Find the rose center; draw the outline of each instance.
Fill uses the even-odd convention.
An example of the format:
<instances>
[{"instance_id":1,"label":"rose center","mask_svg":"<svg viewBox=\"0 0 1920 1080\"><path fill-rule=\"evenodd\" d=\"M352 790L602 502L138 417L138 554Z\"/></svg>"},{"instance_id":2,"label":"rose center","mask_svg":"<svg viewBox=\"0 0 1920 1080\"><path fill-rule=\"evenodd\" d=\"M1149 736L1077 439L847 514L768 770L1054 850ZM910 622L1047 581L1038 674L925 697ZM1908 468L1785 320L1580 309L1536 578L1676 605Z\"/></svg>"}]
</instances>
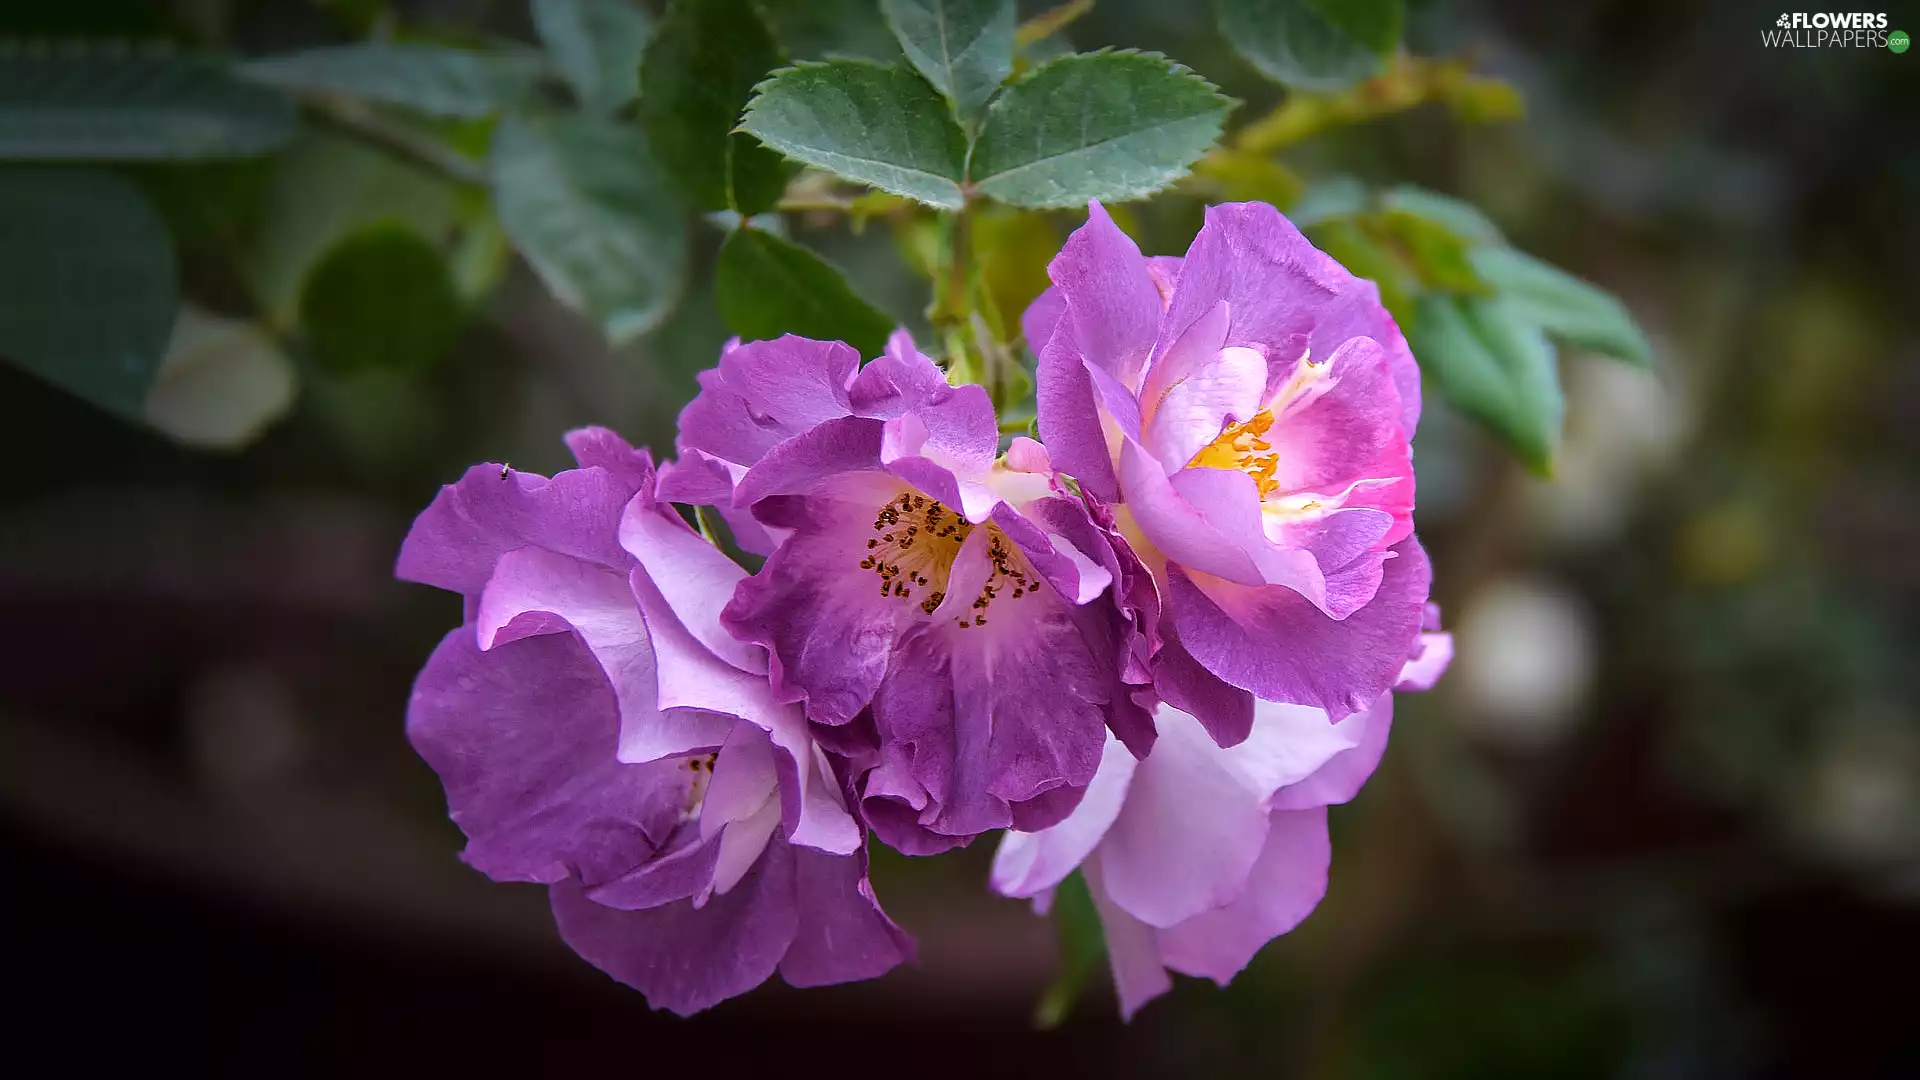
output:
<instances>
[{"instance_id":1,"label":"rose center","mask_svg":"<svg viewBox=\"0 0 1920 1080\"><path fill-rule=\"evenodd\" d=\"M1041 590L1042 582L1018 550L995 525L976 526L939 501L915 492L905 492L877 509L864 556L857 566L877 576L880 596L915 603L925 615L932 615L944 603L954 560L966 541L978 527L988 530L987 556L991 564L990 574L968 609L955 619L962 629L986 624L988 611L997 600L1021 599Z\"/></svg>"},{"instance_id":2,"label":"rose center","mask_svg":"<svg viewBox=\"0 0 1920 1080\"><path fill-rule=\"evenodd\" d=\"M1264 409L1247 422L1228 425L1217 438L1199 451L1188 461L1187 467L1210 468L1244 472L1253 478L1263 500L1272 496L1279 490L1276 475L1279 457L1265 436L1276 420L1271 409Z\"/></svg>"}]
</instances>

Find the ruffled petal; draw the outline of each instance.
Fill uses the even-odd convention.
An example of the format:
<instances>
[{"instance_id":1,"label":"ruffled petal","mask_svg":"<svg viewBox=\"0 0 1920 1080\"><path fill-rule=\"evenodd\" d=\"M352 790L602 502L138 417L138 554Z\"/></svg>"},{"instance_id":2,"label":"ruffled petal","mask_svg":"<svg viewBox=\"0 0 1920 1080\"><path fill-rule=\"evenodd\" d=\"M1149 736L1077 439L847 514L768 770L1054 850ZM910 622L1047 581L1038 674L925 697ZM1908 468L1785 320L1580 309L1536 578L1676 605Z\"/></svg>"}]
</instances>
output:
<instances>
[{"instance_id":1,"label":"ruffled petal","mask_svg":"<svg viewBox=\"0 0 1920 1080\"><path fill-rule=\"evenodd\" d=\"M748 507L770 496L809 493L832 477L848 472L880 469L884 422L867 418L845 417L821 423L777 445L747 472L735 488L735 506Z\"/></svg>"},{"instance_id":2,"label":"ruffled petal","mask_svg":"<svg viewBox=\"0 0 1920 1080\"><path fill-rule=\"evenodd\" d=\"M1353 799L1378 766L1387 746L1392 720L1392 694L1387 694L1366 711L1352 714L1333 727L1354 729L1347 737L1354 745L1334 755L1310 775L1279 790L1269 802L1270 810L1301 810L1344 803ZM1264 708L1289 708L1272 703L1260 702ZM1316 722L1323 723L1316 712Z\"/></svg>"},{"instance_id":3,"label":"ruffled petal","mask_svg":"<svg viewBox=\"0 0 1920 1080\"><path fill-rule=\"evenodd\" d=\"M1418 692L1430 690L1450 665L1454 652L1453 634L1444 632L1422 632L1415 654L1407 663L1394 687L1395 691Z\"/></svg>"},{"instance_id":4,"label":"ruffled petal","mask_svg":"<svg viewBox=\"0 0 1920 1080\"><path fill-rule=\"evenodd\" d=\"M571 876L593 885L617 877L652 857L671 837L687 798L692 775L676 762L626 766L614 759L618 720L613 694L599 665L573 635L540 635L481 653L473 627L462 627L445 637L418 677L408 706L407 733L412 746L441 777L452 818L469 839L465 860L495 880L552 883Z\"/></svg>"},{"instance_id":5,"label":"ruffled petal","mask_svg":"<svg viewBox=\"0 0 1920 1080\"><path fill-rule=\"evenodd\" d=\"M849 855L835 856L795 847L793 851L800 918L796 935L779 969L784 980L797 988L836 984L875 977L914 957L913 940L882 912L867 877L867 858L864 847Z\"/></svg>"},{"instance_id":6,"label":"ruffled petal","mask_svg":"<svg viewBox=\"0 0 1920 1080\"><path fill-rule=\"evenodd\" d=\"M475 597L483 590L500 556L518 547L535 546L602 566L624 567L627 557L618 545L618 520L636 491L626 472L595 467L564 471L552 478L515 470L502 477L499 464L472 466L457 483L445 486L416 520L403 544L394 573L401 579L426 584Z\"/></svg>"},{"instance_id":7,"label":"ruffled petal","mask_svg":"<svg viewBox=\"0 0 1920 1080\"><path fill-rule=\"evenodd\" d=\"M860 354L844 343L786 335L775 340L746 343L723 353L718 370L728 389L738 394L751 414L776 418L780 425L793 433L853 413L848 388L860 363ZM747 465L753 460L726 452L726 447L695 444Z\"/></svg>"},{"instance_id":8,"label":"ruffled petal","mask_svg":"<svg viewBox=\"0 0 1920 1080\"><path fill-rule=\"evenodd\" d=\"M1117 905L1139 920L1157 927L1170 927L1199 913L1229 904L1239 896L1264 842L1267 826L1265 795L1231 760L1241 749L1221 751L1194 718L1165 707L1158 714L1159 738L1151 755L1136 769L1125 803L1100 849L1107 891Z\"/></svg>"},{"instance_id":9,"label":"ruffled petal","mask_svg":"<svg viewBox=\"0 0 1920 1080\"><path fill-rule=\"evenodd\" d=\"M660 501L715 508L726 523L737 545L743 550L763 556L769 554L784 537L763 527L747 509L735 507L733 501L735 487L746 471L746 466L724 460L696 448L690 448L680 460L663 464L655 490Z\"/></svg>"},{"instance_id":10,"label":"ruffled petal","mask_svg":"<svg viewBox=\"0 0 1920 1080\"><path fill-rule=\"evenodd\" d=\"M1133 916L1111 899L1103 886L1101 859L1097 856L1086 864L1085 877L1102 927L1109 964L1112 972L1123 1019L1129 1020L1146 1003L1171 989L1171 981L1160 958L1156 930Z\"/></svg>"},{"instance_id":11,"label":"ruffled petal","mask_svg":"<svg viewBox=\"0 0 1920 1080\"><path fill-rule=\"evenodd\" d=\"M590 426L566 432L563 439L581 469L604 468L637 492L644 492L650 489L655 481L655 467L651 454L643 449L637 449L612 430L599 426Z\"/></svg>"},{"instance_id":12,"label":"ruffled petal","mask_svg":"<svg viewBox=\"0 0 1920 1080\"><path fill-rule=\"evenodd\" d=\"M1130 387L1137 387L1140 372L1153 343L1162 308L1160 293L1137 246L1113 222L1103 206L1090 202L1088 222L1074 232L1049 266L1048 273L1066 302L1065 325L1070 327L1081 355Z\"/></svg>"},{"instance_id":13,"label":"ruffled petal","mask_svg":"<svg viewBox=\"0 0 1920 1080\"><path fill-rule=\"evenodd\" d=\"M669 509L647 505L647 499L635 499L623 515L619 530L620 543L637 560L673 615L692 637L717 657L741 671L758 673L766 670L765 651L735 638L720 624L720 614L746 572L728 556L697 533Z\"/></svg>"},{"instance_id":14,"label":"ruffled petal","mask_svg":"<svg viewBox=\"0 0 1920 1080\"><path fill-rule=\"evenodd\" d=\"M1041 832L1006 831L993 862L991 886L1005 897L1031 898L1053 889L1090 856L1118 817L1136 768L1136 759L1119 740L1111 737L1106 741L1098 771L1075 810L1059 823Z\"/></svg>"},{"instance_id":15,"label":"ruffled petal","mask_svg":"<svg viewBox=\"0 0 1920 1080\"><path fill-rule=\"evenodd\" d=\"M1335 491L1367 476L1359 470L1373 463L1391 445L1409 440L1400 426L1400 399L1389 373L1384 348L1370 338L1355 338L1341 344L1325 362L1331 387L1295 409L1288 409L1266 436L1278 458L1275 479L1283 492ZM1298 368L1323 358L1310 356L1295 362Z\"/></svg>"},{"instance_id":16,"label":"ruffled petal","mask_svg":"<svg viewBox=\"0 0 1920 1080\"><path fill-rule=\"evenodd\" d=\"M1254 720L1255 700L1250 692L1228 684L1204 668L1186 650L1170 626L1164 636L1164 643L1154 662L1155 684L1169 706L1196 718L1219 747L1228 748L1243 742L1251 732Z\"/></svg>"},{"instance_id":17,"label":"ruffled petal","mask_svg":"<svg viewBox=\"0 0 1920 1080\"><path fill-rule=\"evenodd\" d=\"M660 714L656 661L647 626L628 583L626 574L535 547L523 547L502 555L481 598L476 617L477 640L482 649L490 649L525 636L526 631L551 627L545 620L530 622L521 617L533 612L557 617L576 632L603 669L618 703L621 744L629 743L633 732L652 731L671 723Z\"/></svg>"},{"instance_id":18,"label":"ruffled petal","mask_svg":"<svg viewBox=\"0 0 1920 1080\"><path fill-rule=\"evenodd\" d=\"M895 417L950 388L943 373L928 357L918 351L909 333L902 328L890 335L884 354L860 368L849 387L849 397L853 412L858 416L886 419Z\"/></svg>"},{"instance_id":19,"label":"ruffled petal","mask_svg":"<svg viewBox=\"0 0 1920 1080\"><path fill-rule=\"evenodd\" d=\"M1244 892L1233 903L1158 932L1158 953L1168 966L1183 973L1210 978L1224 986L1248 964L1261 947L1274 938L1292 930L1312 912L1326 892L1330 859L1330 845L1324 808L1273 813L1267 839Z\"/></svg>"},{"instance_id":20,"label":"ruffled petal","mask_svg":"<svg viewBox=\"0 0 1920 1080\"><path fill-rule=\"evenodd\" d=\"M1210 520L1210 516L1176 489L1157 460L1136 443L1128 442L1121 447L1120 478L1127 495L1127 505L1142 532L1169 562L1249 586L1264 582L1264 575L1241 543L1227 535ZM1197 473L1215 473L1221 470L1188 470ZM1257 501L1252 512L1258 514Z\"/></svg>"},{"instance_id":21,"label":"ruffled petal","mask_svg":"<svg viewBox=\"0 0 1920 1080\"><path fill-rule=\"evenodd\" d=\"M892 480L857 475L838 478L810 498L776 498L763 501L756 510L763 521L794 534L767 561L759 572L739 585L721 620L735 636L768 648L773 689L782 699L803 701L812 720L831 725L846 724L868 704L889 667L889 652L907 608L904 602L876 596L873 577L859 570L875 509L897 495L898 487Z\"/></svg>"},{"instance_id":22,"label":"ruffled petal","mask_svg":"<svg viewBox=\"0 0 1920 1080\"><path fill-rule=\"evenodd\" d=\"M574 881L559 882L549 892L560 935L575 952L615 979L639 991L652 1006L687 1016L758 986L776 971L799 929L793 853L784 843L774 842L734 888L696 908L690 899L628 912L596 903Z\"/></svg>"},{"instance_id":23,"label":"ruffled petal","mask_svg":"<svg viewBox=\"0 0 1920 1080\"><path fill-rule=\"evenodd\" d=\"M1076 478L1083 488L1106 502L1118 501L1120 495L1112 457L1091 375L1071 334L1059 333L1039 347L1036 386L1039 433L1057 469Z\"/></svg>"},{"instance_id":24,"label":"ruffled petal","mask_svg":"<svg viewBox=\"0 0 1920 1080\"><path fill-rule=\"evenodd\" d=\"M1169 607L1181 641L1199 663L1221 679L1266 699L1324 708L1335 720L1366 708L1395 683L1414 645L1430 583L1430 564L1416 540L1409 538L1394 548L1373 601L1343 620L1330 619L1297 593L1281 587L1248 588L1215 578L1191 575L1177 566L1168 567Z\"/></svg>"},{"instance_id":25,"label":"ruffled petal","mask_svg":"<svg viewBox=\"0 0 1920 1080\"><path fill-rule=\"evenodd\" d=\"M714 871L720 847L719 843L701 841L697 820L684 820L663 848L663 853L616 878L585 889L585 895L596 903L624 910L640 910L708 894L711 890ZM673 763L690 774L695 767L689 759Z\"/></svg>"}]
</instances>

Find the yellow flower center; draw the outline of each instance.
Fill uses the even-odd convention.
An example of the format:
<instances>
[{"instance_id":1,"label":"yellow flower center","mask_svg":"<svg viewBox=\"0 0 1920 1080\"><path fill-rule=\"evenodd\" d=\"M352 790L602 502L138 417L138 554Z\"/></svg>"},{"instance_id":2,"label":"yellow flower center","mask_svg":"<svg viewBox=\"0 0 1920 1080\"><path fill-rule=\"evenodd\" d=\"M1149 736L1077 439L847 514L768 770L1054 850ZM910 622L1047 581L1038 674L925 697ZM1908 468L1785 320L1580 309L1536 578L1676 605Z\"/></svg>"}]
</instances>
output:
<instances>
[{"instance_id":1,"label":"yellow flower center","mask_svg":"<svg viewBox=\"0 0 1920 1080\"><path fill-rule=\"evenodd\" d=\"M1199 451L1188 461L1187 467L1209 468L1245 472L1253 478L1263 499L1270 497L1278 491L1278 482L1275 476L1278 464L1278 454L1264 437L1276 420L1271 409L1260 411L1247 422L1228 425L1217 438Z\"/></svg>"},{"instance_id":2,"label":"yellow flower center","mask_svg":"<svg viewBox=\"0 0 1920 1080\"><path fill-rule=\"evenodd\" d=\"M866 555L857 566L878 576L880 596L917 602L925 615L932 615L944 601L954 559L975 528L987 528L991 573L968 610L956 620L961 628L987 624L986 613L995 600L1005 597L1017 599L1041 591L1042 582L1017 549L995 525L976 526L943 503L914 492L904 492L876 510L872 531L875 535L866 541Z\"/></svg>"}]
</instances>

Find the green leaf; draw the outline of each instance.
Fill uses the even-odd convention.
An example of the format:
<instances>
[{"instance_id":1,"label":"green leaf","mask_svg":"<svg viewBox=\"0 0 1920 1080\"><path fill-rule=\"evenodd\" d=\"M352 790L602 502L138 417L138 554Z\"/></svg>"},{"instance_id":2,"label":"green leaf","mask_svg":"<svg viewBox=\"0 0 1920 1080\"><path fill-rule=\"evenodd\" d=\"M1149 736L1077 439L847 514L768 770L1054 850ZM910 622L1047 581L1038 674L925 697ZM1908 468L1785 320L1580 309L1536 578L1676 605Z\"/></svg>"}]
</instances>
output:
<instances>
[{"instance_id":1,"label":"green leaf","mask_svg":"<svg viewBox=\"0 0 1920 1080\"><path fill-rule=\"evenodd\" d=\"M240 70L256 81L301 93L336 95L408 108L439 117L476 118L488 116L527 97L541 71L538 55L524 51L484 53L433 45L368 43L320 48L247 62Z\"/></svg>"},{"instance_id":2,"label":"green leaf","mask_svg":"<svg viewBox=\"0 0 1920 1080\"><path fill-rule=\"evenodd\" d=\"M462 323L462 309L444 260L436 250L411 229L399 224L377 224L348 236L330 250L308 278L301 299L301 321L315 361L323 368L337 373L421 369L439 357L450 346Z\"/></svg>"},{"instance_id":3,"label":"green leaf","mask_svg":"<svg viewBox=\"0 0 1920 1080\"><path fill-rule=\"evenodd\" d=\"M1426 217L1400 210L1389 210L1376 215L1367 215L1367 221L1400 253L1424 287L1463 294L1486 294L1489 290L1470 262L1468 242L1443 224Z\"/></svg>"},{"instance_id":4,"label":"green leaf","mask_svg":"<svg viewBox=\"0 0 1920 1080\"><path fill-rule=\"evenodd\" d=\"M1061 882L1056 891L1052 909L1060 944L1061 966L1055 980L1044 993L1036 1008L1035 1025L1043 1030L1055 1028L1065 1020L1090 977L1095 973L1106 953L1104 934L1094 900L1081 872L1076 870Z\"/></svg>"},{"instance_id":5,"label":"green leaf","mask_svg":"<svg viewBox=\"0 0 1920 1080\"><path fill-rule=\"evenodd\" d=\"M878 356L895 322L853 291L840 271L809 250L755 228L739 228L729 235L722 248L717 269L718 304L723 320L731 331L747 340L766 340L790 333L818 339L846 341L866 357Z\"/></svg>"},{"instance_id":6,"label":"green leaf","mask_svg":"<svg viewBox=\"0 0 1920 1080\"><path fill-rule=\"evenodd\" d=\"M342 236L381 221L407 223L423 238L462 236L475 228L474 216L486 216L484 202L475 210L471 194L444 178L411 165L355 139L320 131L307 131L273 160L266 195L241 263L247 282L272 325L288 330L297 322L300 295L308 274Z\"/></svg>"},{"instance_id":7,"label":"green leaf","mask_svg":"<svg viewBox=\"0 0 1920 1080\"><path fill-rule=\"evenodd\" d=\"M965 168L966 139L944 101L920 78L907 70L855 60L838 60L804 64L778 72L760 86L741 125L767 145L795 159L936 207L957 209L965 202L960 183Z\"/></svg>"},{"instance_id":8,"label":"green leaf","mask_svg":"<svg viewBox=\"0 0 1920 1080\"><path fill-rule=\"evenodd\" d=\"M1522 316L1568 344L1646 368L1652 365L1652 349L1627 309L1613 295L1542 261L1510 248L1482 248L1471 253L1472 262L1482 278Z\"/></svg>"},{"instance_id":9,"label":"green leaf","mask_svg":"<svg viewBox=\"0 0 1920 1080\"><path fill-rule=\"evenodd\" d=\"M961 117L972 117L1010 75L1013 69L1016 8L1014 0L881 0L885 16L908 59L932 85L950 100Z\"/></svg>"},{"instance_id":10,"label":"green leaf","mask_svg":"<svg viewBox=\"0 0 1920 1080\"><path fill-rule=\"evenodd\" d=\"M773 39L749 0L673 0L649 45L642 69L641 118L659 160L672 163L672 174L703 212L732 209L748 217L774 207L794 170L780 155L734 130L755 86L784 61Z\"/></svg>"},{"instance_id":11,"label":"green leaf","mask_svg":"<svg viewBox=\"0 0 1920 1080\"><path fill-rule=\"evenodd\" d=\"M170 346L143 409L146 422L179 442L211 449L233 449L251 442L290 408L296 394L296 378L292 364L269 335L257 323L211 315L190 304L181 305Z\"/></svg>"},{"instance_id":12,"label":"green leaf","mask_svg":"<svg viewBox=\"0 0 1920 1080\"><path fill-rule=\"evenodd\" d=\"M608 115L637 98L642 57L652 30L652 18L630 0L533 0L531 11L535 27L556 70L569 82L585 110Z\"/></svg>"},{"instance_id":13,"label":"green leaf","mask_svg":"<svg viewBox=\"0 0 1920 1080\"><path fill-rule=\"evenodd\" d=\"M1380 72L1399 41L1404 14L1402 0L1217 0L1220 29L1230 45L1264 74L1291 87L1317 91L1339 90Z\"/></svg>"},{"instance_id":14,"label":"green leaf","mask_svg":"<svg viewBox=\"0 0 1920 1080\"><path fill-rule=\"evenodd\" d=\"M25 48L17 44L0 44L0 158L43 160L169 160L250 156L268 152L284 144L294 134L296 115L292 103L279 94L233 78L226 66L212 59L88 44Z\"/></svg>"},{"instance_id":15,"label":"green leaf","mask_svg":"<svg viewBox=\"0 0 1920 1080\"><path fill-rule=\"evenodd\" d=\"M174 249L162 219L137 188L118 176L93 170L0 168L0 355L83 399L129 418L137 418L167 347L179 296Z\"/></svg>"},{"instance_id":16,"label":"green leaf","mask_svg":"<svg viewBox=\"0 0 1920 1080\"><path fill-rule=\"evenodd\" d=\"M1549 474L1565 410L1553 347L1541 331L1507 300L1430 293L1421 298L1411 330L1411 344L1424 372L1433 377L1447 400L1500 435L1535 473Z\"/></svg>"},{"instance_id":17,"label":"green leaf","mask_svg":"<svg viewBox=\"0 0 1920 1080\"><path fill-rule=\"evenodd\" d=\"M755 6L765 19L772 34L786 56L794 60L840 57L863 58L889 64L901 58L900 47L880 14L878 0L757 0Z\"/></svg>"},{"instance_id":18,"label":"green leaf","mask_svg":"<svg viewBox=\"0 0 1920 1080\"><path fill-rule=\"evenodd\" d=\"M1006 203L1035 208L1077 206L1091 199L1118 201L1144 197L1176 181L1216 141L1232 104L1202 77L1156 53L1124 52L1067 55L1042 65L1003 91L990 107L969 168L979 191Z\"/></svg>"},{"instance_id":19,"label":"green leaf","mask_svg":"<svg viewBox=\"0 0 1920 1080\"><path fill-rule=\"evenodd\" d=\"M1459 237L1474 244L1503 245L1506 241L1497 225L1477 207L1468 202L1411 185L1400 185L1381 192L1380 203L1383 209L1411 214L1428 219L1442 225Z\"/></svg>"},{"instance_id":20,"label":"green leaf","mask_svg":"<svg viewBox=\"0 0 1920 1080\"><path fill-rule=\"evenodd\" d=\"M1358 180L1350 176L1340 175L1314 184L1286 214L1298 228L1307 229L1333 219L1357 216L1367 208L1368 198L1365 186Z\"/></svg>"},{"instance_id":21,"label":"green leaf","mask_svg":"<svg viewBox=\"0 0 1920 1080\"><path fill-rule=\"evenodd\" d=\"M595 317L612 340L622 341L651 329L667 316L684 279L687 246L685 213L667 176L637 128L583 115L541 119L509 117L499 128L493 149L492 170L497 213L507 232L556 297L569 306Z\"/></svg>"}]
</instances>

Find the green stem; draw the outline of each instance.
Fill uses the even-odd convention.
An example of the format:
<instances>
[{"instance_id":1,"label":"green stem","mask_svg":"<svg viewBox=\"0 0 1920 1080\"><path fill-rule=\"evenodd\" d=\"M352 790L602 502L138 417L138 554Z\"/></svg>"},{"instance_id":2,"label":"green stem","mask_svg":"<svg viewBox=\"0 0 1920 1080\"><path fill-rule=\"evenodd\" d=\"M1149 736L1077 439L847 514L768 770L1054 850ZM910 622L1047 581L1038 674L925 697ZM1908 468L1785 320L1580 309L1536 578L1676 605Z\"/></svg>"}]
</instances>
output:
<instances>
[{"instance_id":1,"label":"green stem","mask_svg":"<svg viewBox=\"0 0 1920 1080\"><path fill-rule=\"evenodd\" d=\"M483 166L443 144L384 118L362 103L332 96L308 98L315 118L324 125L371 144L463 185L485 187L489 182Z\"/></svg>"},{"instance_id":2,"label":"green stem","mask_svg":"<svg viewBox=\"0 0 1920 1080\"><path fill-rule=\"evenodd\" d=\"M971 198L955 212L949 239L949 266L945 284L946 294L939 306L940 314L949 325L966 326L968 309L968 275L971 238Z\"/></svg>"}]
</instances>

